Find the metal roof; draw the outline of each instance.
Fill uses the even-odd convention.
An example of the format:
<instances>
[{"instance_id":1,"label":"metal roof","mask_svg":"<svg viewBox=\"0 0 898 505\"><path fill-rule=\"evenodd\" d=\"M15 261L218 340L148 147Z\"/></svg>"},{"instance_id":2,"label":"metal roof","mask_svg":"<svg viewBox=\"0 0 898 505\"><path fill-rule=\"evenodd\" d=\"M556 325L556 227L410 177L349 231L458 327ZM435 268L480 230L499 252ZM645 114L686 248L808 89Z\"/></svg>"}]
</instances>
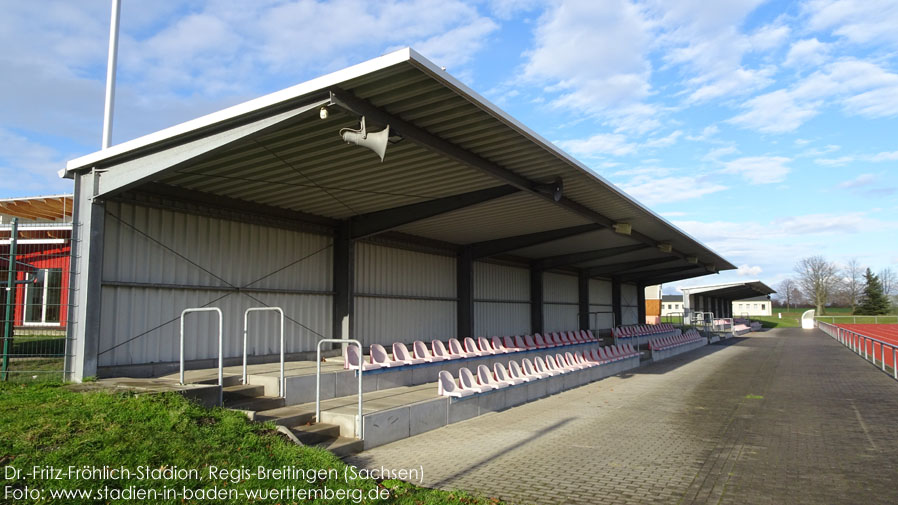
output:
<instances>
[{"instance_id":1,"label":"metal roof","mask_svg":"<svg viewBox=\"0 0 898 505\"><path fill-rule=\"evenodd\" d=\"M410 49L404 49L219 112L70 161L63 175L94 168L103 169L99 185L100 196L111 197L152 182L157 187L170 187L340 220L509 185L510 193L393 226L391 230L459 245L465 245L590 224L630 223L634 232L629 237L607 230L521 246L503 253L534 259L641 243L651 248L606 259L569 264L575 267L594 267L627 261L675 258L661 266L632 267L626 271L634 281L650 283L677 275L695 276L708 274L702 264L722 271L736 266L659 216ZM365 148L346 145L336 133L342 128L357 128L360 111L365 113L368 126L374 130L388 123L403 139L388 145L384 163ZM557 202L533 189L538 185L550 183L559 177L563 180L563 201ZM329 117L319 120L318 108L328 105ZM669 243L674 253L662 252L656 245Z\"/></svg>"},{"instance_id":2,"label":"metal roof","mask_svg":"<svg viewBox=\"0 0 898 505\"><path fill-rule=\"evenodd\" d=\"M759 280L754 281L687 287L682 288L683 294L694 295L698 294L731 300L744 300L763 295L764 296L777 292Z\"/></svg>"}]
</instances>

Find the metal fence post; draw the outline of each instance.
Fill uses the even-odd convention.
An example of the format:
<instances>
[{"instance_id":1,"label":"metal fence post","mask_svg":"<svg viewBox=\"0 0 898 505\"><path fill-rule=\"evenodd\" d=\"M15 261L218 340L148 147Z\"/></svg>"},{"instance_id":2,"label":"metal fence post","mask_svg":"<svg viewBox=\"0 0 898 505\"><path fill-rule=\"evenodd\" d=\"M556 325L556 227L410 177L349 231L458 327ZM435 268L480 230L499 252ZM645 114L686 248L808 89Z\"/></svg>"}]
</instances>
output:
<instances>
[{"instance_id":1,"label":"metal fence post","mask_svg":"<svg viewBox=\"0 0 898 505\"><path fill-rule=\"evenodd\" d=\"M8 377L10 342L13 337L13 310L16 294L15 288L17 236L18 218L13 218L11 224L10 247L6 291L3 345L2 370L2 380L6 381Z\"/></svg>"}]
</instances>

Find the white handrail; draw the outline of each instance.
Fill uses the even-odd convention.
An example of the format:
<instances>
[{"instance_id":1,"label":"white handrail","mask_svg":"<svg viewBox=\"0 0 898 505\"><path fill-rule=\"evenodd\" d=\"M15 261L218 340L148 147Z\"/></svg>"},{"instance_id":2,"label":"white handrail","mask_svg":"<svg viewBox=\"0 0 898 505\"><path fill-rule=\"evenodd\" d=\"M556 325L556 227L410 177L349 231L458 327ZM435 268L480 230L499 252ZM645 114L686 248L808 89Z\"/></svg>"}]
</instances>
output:
<instances>
[{"instance_id":1,"label":"white handrail","mask_svg":"<svg viewBox=\"0 0 898 505\"><path fill-rule=\"evenodd\" d=\"M218 366L219 404L223 406L223 322L222 313L220 309L216 307L206 307L202 308L189 308L182 311L180 318L180 385L185 384L184 355L184 319L186 314L198 312L217 312L218 316L218 334L218 351L219 355Z\"/></svg>"},{"instance_id":2,"label":"white handrail","mask_svg":"<svg viewBox=\"0 0 898 505\"><path fill-rule=\"evenodd\" d=\"M353 339L320 339L316 346L317 353L316 366L316 390L315 413L315 421L320 423L320 384L321 362L321 343L330 343L353 344L359 348L359 352L360 360L358 368L358 412L356 428L355 432L360 440L364 440L364 425L362 415L363 393L362 388L363 350L360 341Z\"/></svg>"},{"instance_id":3,"label":"white handrail","mask_svg":"<svg viewBox=\"0 0 898 505\"><path fill-rule=\"evenodd\" d=\"M285 319L284 311L278 307L254 307L246 310L244 314L243 337L243 350L242 379L243 385L247 384L247 351L248 329L248 317L250 312L272 311L280 313L280 361L279 396L286 398L285 367L285 337L284 333Z\"/></svg>"},{"instance_id":4,"label":"white handrail","mask_svg":"<svg viewBox=\"0 0 898 505\"><path fill-rule=\"evenodd\" d=\"M865 361L869 361L867 350L867 342L871 342L873 363L875 367L875 344L880 343L880 357L882 371L886 373L885 355L884 351L885 347L889 347L892 351L893 359L893 378L898 380L898 345L861 334L857 332L822 321L816 320L815 322L821 330L847 347L857 354L861 354L861 347L863 347L863 354Z\"/></svg>"}]
</instances>

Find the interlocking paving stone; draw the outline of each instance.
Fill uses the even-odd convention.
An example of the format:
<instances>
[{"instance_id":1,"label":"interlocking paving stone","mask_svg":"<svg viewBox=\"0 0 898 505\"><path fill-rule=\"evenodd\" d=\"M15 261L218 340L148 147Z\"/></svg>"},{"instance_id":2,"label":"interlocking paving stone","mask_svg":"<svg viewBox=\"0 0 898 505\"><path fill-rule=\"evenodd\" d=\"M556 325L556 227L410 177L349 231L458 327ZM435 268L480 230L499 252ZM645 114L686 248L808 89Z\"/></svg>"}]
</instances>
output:
<instances>
[{"instance_id":1,"label":"interlocking paving stone","mask_svg":"<svg viewBox=\"0 0 898 505\"><path fill-rule=\"evenodd\" d=\"M898 503L898 383L819 331L779 329L730 340L727 345L714 345L506 411L496 412L367 451L350 460L354 465L392 468L424 466L424 486L471 491L517 503L610 503L716 503L725 504Z\"/></svg>"}]
</instances>

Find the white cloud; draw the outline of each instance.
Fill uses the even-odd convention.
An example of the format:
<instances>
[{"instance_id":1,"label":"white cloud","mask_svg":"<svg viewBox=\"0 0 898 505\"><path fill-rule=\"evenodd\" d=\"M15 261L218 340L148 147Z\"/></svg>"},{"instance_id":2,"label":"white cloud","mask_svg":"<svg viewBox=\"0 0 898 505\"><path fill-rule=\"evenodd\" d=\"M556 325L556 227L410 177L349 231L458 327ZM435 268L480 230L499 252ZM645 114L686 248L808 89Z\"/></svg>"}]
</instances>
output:
<instances>
[{"instance_id":1,"label":"white cloud","mask_svg":"<svg viewBox=\"0 0 898 505\"><path fill-rule=\"evenodd\" d=\"M793 131L820 112L822 108L831 102L839 103L847 114L872 118L898 116L898 74L892 73L871 62L850 58L834 62L806 77L790 88L777 90L748 100L741 106L748 111L728 120L732 123L764 132L781 133Z\"/></svg>"},{"instance_id":2,"label":"white cloud","mask_svg":"<svg viewBox=\"0 0 898 505\"><path fill-rule=\"evenodd\" d=\"M0 128L0 196L17 196L24 193L33 194L54 194L73 192L72 181L58 178L57 171L64 165L65 157L54 149L31 141L13 132Z\"/></svg>"},{"instance_id":3,"label":"white cloud","mask_svg":"<svg viewBox=\"0 0 898 505\"><path fill-rule=\"evenodd\" d=\"M838 187L849 189L867 186L876 182L876 178L873 174L867 173L860 175L854 179L840 183Z\"/></svg>"},{"instance_id":4,"label":"white cloud","mask_svg":"<svg viewBox=\"0 0 898 505\"><path fill-rule=\"evenodd\" d=\"M898 151L893 151L891 152L882 152L875 155L871 157L871 161L877 162L886 161L898 161Z\"/></svg>"},{"instance_id":5,"label":"white cloud","mask_svg":"<svg viewBox=\"0 0 898 505\"><path fill-rule=\"evenodd\" d=\"M829 51L829 45L821 42L815 38L796 41L790 48L783 65L788 67L795 66L801 67L806 66L819 66L824 62Z\"/></svg>"},{"instance_id":6,"label":"white cloud","mask_svg":"<svg viewBox=\"0 0 898 505\"><path fill-rule=\"evenodd\" d=\"M898 33L895 29L898 24L898 4L891 0L812 0L804 3L803 10L808 16L807 24L810 29L818 31L831 30L833 34L843 37L852 42L862 44L884 41L892 43L898 43Z\"/></svg>"},{"instance_id":7,"label":"white cloud","mask_svg":"<svg viewBox=\"0 0 898 505\"><path fill-rule=\"evenodd\" d=\"M704 161L719 161L721 158L729 155L738 153L740 151L734 146L726 146L722 147L713 149L704 155L701 159Z\"/></svg>"},{"instance_id":8,"label":"white cloud","mask_svg":"<svg viewBox=\"0 0 898 505\"><path fill-rule=\"evenodd\" d=\"M738 266L737 274L741 277L747 276L752 277L757 277L763 272L763 268L759 266L751 266L747 264L742 265Z\"/></svg>"},{"instance_id":9,"label":"white cloud","mask_svg":"<svg viewBox=\"0 0 898 505\"><path fill-rule=\"evenodd\" d=\"M642 145L642 147L649 148L657 148L668 147L676 143L676 142L683 132L678 130L664 137L655 138L645 141Z\"/></svg>"},{"instance_id":10,"label":"white cloud","mask_svg":"<svg viewBox=\"0 0 898 505\"><path fill-rule=\"evenodd\" d=\"M625 183L619 184L622 189L640 201L648 205L679 202L698 198L728 189L726 186L699 178L687 176L683 177L675 176L664 177L638 176Z\"/></svg>"},{"instance_id":11,"label":"white cloud","mask_svg":"<svg viewBox=\"0 0 898 505\"><path fill-rule=\"evenodd\" d=\"M713 124L704 128L700 134L696 136L686 136L687 140L696 141L711 141L714 136L718 134L720 130L718 126Z\"/></svg>"},{"instance_id":12,"label":"white cloud","mask_svg":"<svg viewBox=\"0 0 898 505\"><path fill-rule=\"evenodd\" d=\"M590 158L604 155L621 156L632 154L636 151L637 144L628 141L625 135L613 133L609 134L603 133L594 135L586 139L561 141L556 142L559 146L577 156L590 157Z\"/></svg>"},{"instance_id":13,"label":"white cloud","mask_svg":"<svg viewBox=\"0 0 898 505\"><path fill-rule=\"evenodd\" d=\"M650 77L651 66L646 55L651 40L650 26L640 7L624 0L612 0L605 2L583 0L560 3L543 15L535 33L535 47L526 53L523 78L530 82L546 83L547 92L559 94L552 102L554 106L604 118L615 127L627 130L648 131L655 123L649 123L657 113L656 109L641 102L651 93Z\"/></svg>"},{"instance_id":14,"label":"white cloud","mask_svg":"<svg viewBox=\"0 0 898 505\"><path fill-rule=\"evenodd\" d=\"M753 184L762 184L782 182L790 172L790 168L786 164L792 160L786 157L768 156L757 156L755 157L746 157L724 162L724 168L720 171L723 173L739 175L748 181Z\"/></svg>"},{"instance_id":15,"label":"white cloud","mask_svg":"<svg viewBox=\"0 0 898 505\"><path fill-rule=\"evenodd\" d=\"M843 166L856 161L856 157L848 155L850 156L843 156L836 158L819 158L814 160L815 163L826 166Z\"/></svg>"}]
</instances>

